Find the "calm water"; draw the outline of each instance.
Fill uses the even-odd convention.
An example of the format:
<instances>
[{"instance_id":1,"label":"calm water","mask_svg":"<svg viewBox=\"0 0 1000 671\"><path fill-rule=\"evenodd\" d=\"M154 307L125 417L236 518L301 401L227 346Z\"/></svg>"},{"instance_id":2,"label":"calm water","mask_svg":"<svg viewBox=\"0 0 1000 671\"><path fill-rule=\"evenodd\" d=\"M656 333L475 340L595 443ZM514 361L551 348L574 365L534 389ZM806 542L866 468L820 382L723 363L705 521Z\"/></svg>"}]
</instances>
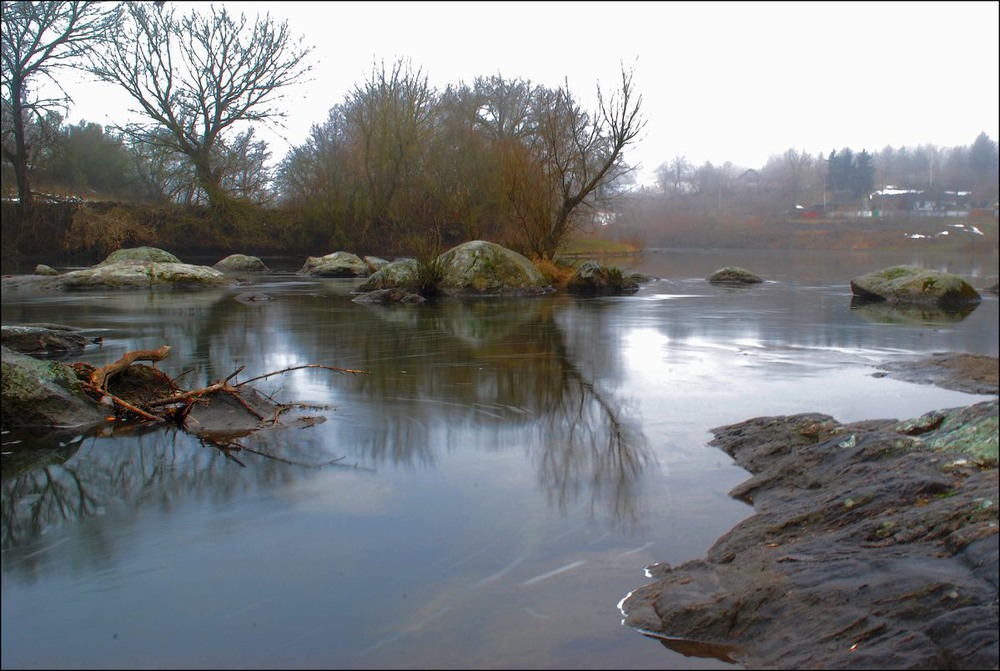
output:
<instances>
[{"instance_id":1,"label":"calm water","mask_svg":"<svg viewBox=\"0 0 1000 671\"><path fill-rule=\"evenodd\" d=\"M659 252L619 263L661 278L627 298L444 301L413 307L372 307L350 303L354 281L309 279L278 271L237 289L190 293L4 293L2 323L55 322L84 327L105 340L81 357L97 365L113 361L127 350L171 344L173 353L159 366L188 389L210 383L246 365L242 378L313 362L369 372L355 377L310 368L270 378L259 387L281 400L317 405L300 411L327 421L243 439L245 450L228 455L177 430L158 429L97 436L4 434L2 507L2 667L12 667L726 668L723 662L681 655L621 625L617 602L645 581L644 565L695 559L751 509L726 494L748 475L708 443L711 428L756 416L819 411L844 421L881 417L903 418L988 398L871 376L877 364L945 350L998 355L998 301L992 293L966 318L850 308L849 278L890 264L917 262L966 276L978 287L997 275L997 257L942 260L865 254ZM743 289L714 288L702 279L724 265L742 265L768 278L767 284ZM244 305L233 297L247 290L269 293L274 300ZM20 450L32 445L40 460L27 467Z\"/></svg>"}]
</instances>

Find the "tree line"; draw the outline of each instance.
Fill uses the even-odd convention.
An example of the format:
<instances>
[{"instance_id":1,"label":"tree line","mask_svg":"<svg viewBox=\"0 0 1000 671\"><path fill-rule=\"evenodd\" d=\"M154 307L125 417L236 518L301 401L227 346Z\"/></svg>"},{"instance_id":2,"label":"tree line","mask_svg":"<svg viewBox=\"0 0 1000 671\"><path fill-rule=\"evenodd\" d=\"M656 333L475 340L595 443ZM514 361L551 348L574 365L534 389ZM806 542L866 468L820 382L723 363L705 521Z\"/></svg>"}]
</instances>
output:
<instances>
[{"instance_id":1,"label":"tree line","mask_svg":"<svg viewBox=\"0 0 1000 671\"><path fill-rule=\"evenodd\" d=\"M522 78L491 75L437 89L408 60L374 63L367 78L353 87L306 138L273 167L268 145L254 134L260 123L281 123L278 101L311 73L310 48L269 15L249 19L212 5L180 14L166 2L116 3L60 0L43 2L3 1L2 68L2 153L5 196L16 188L18 216L31 225L34 185L51 185L125 200L195 206L210 214L201 220L232 239L245 239L247 222L271 220L268 236L297 234L316 245L382 252L431 252L467 239L487 238L534 256L551 258L567 236L606 218L614 200L629 190L633 172L624 155L640 139L645 123L633 71L623 66L614 91L598 90L595 109L585 109L569 86L546 87ZM666 208L771 214L805 204L852 198L861 207L875 186L922 187L971 191L980 203L996 202L996 143L983 132L970 146L942 149L930 145L855 152L846 147L815 156L789 148L758 169L708 163L696 168L680 155L658 167L656 187L623 199L654 198ZM125 90L135 106L136 120L109 128L86 122L64 124L65 97L40 95L44 79L57 83L68 67Z\"/></svg>"},{"instance_id":2,"label":"tree line","mask_svg":"<svg viewBox=\"0 0 1000 671\"><path fill-rule=\"evenodd\" d=\"M871 154L867 149L856 151L846 147L814 155L792 148L773 156L759 169L747 169L728 162L716 167L710 161L699 167L692 166L684 156L677 156L657 167L655 188L643 195L648 198L657 198L676 207L712 209L722 212L736 209L755 214L777 214L801 206L806 207L824 203L853 205L860 209L867 207L872 193L882 189L931 190L967 193L972 206L986 208L995 204L997 196L998 160L997 142L982 131L969 145L950 147L927 145L894 148L890 145Z\"/></svg>"},{"instance_id":3,"label":"tree line","mask_svg":"<svg viewBox=\"0 0 1000 671\"><path fill-rule=\"evenodd\" d=\"M33 205L32 179L68 183L134 197L204 205L212 211L214 225L231 232L237 230L249 204L272 204L292 211L298 226L315 227L334 245L431 247L462 237L488 237L538 257L551 257L567 234L583 225L631 168L624 160L625 149L636 141L645 124L631 70L622 67L620 86L608 95L599 89L597 109L585 110L568 86L549 88L497 75L438 91L406 61L372 66L371 78L355 87L312 132L308 141L290 152L273 176L267 169L267 144L254 139L254 124L280 120L277 103L289 86L307 76L310 50L268 15L252 21L214 6L180 15L165 2L3 2L3 160L17 184L19 217L30 222ZM76 67L129 93L141 120L108 129L92 124L62 127L58 101L37 96L37 81L56 78L64 67Z\"/></svg>"}]
</instances>

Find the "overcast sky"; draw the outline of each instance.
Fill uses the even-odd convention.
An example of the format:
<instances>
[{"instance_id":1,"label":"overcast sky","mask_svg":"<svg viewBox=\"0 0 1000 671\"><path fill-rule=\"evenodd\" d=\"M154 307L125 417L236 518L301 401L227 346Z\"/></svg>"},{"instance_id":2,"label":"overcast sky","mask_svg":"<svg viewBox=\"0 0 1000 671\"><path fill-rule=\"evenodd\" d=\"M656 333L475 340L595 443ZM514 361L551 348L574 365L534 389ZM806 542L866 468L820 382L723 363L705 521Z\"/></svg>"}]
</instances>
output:
<instances>
[{"instance_id":1,"label":"overcast sky","mask_svg":"<svg viewBox=\"0 0 1000 671\"><path fill-rule=\"evenodd\" d=\"M644 138L626 154L629 161L642 164L644 182L658 165L680 155L696 166L707 161L759 168L772 156L793 148L813 154L848 147L855 150L930 144L946 147L971 144L980 131L998 139L1000 63L1000 2L735 2L223 2L231 11L287 19L293 32L313 47L311 81L288 91L286 128L281 135L257 131L269 143L276 159L306 139L311 125L324 121L330 108L370 75L373 64L406 58L438 88L492 73L555 87L566 81L581 101L590 102L598 82L607 92L618 86L621 65L635 66L635 82L648 123ZM120 122L129 99L97 84L71 88L75 101L69 112L69 121ZM201 3L178 2L183 13Z\"/></svg>"}]
</instances>

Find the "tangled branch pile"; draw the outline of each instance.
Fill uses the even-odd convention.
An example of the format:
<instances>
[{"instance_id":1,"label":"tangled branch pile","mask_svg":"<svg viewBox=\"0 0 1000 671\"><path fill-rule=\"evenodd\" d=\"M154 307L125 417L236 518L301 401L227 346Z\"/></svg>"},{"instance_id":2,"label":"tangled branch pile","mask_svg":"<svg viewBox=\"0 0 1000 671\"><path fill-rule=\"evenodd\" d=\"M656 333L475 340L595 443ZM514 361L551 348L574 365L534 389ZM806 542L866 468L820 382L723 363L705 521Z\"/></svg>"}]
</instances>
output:
<instances>
[{"instance_id":1,"label":"tangled branch pile","mask_svg":"<svg viewBox=\"0 0 1000 671\"><path fill-rule=\"evenodd\" d=\"M249 383L295 370L315 368L341 373L361 374L365 372L320 364L307 364L270 372L238 383L232 381L246 368L242 365L225 378L203 387L185 391L172 379L154 366L169 355L171 347L164 345L156 349L130 351L113 363L98 368L83 362L72 363L74 371L89 394L97 400L114 408L114 420L124 422L145 421L160 422L171 421L196 434L215 433L237 434L276 424L281 413L289 409L291 405L278 403L256 391ZM146 360L153 365L138 364Z\"/></svg>"}]
</instances>

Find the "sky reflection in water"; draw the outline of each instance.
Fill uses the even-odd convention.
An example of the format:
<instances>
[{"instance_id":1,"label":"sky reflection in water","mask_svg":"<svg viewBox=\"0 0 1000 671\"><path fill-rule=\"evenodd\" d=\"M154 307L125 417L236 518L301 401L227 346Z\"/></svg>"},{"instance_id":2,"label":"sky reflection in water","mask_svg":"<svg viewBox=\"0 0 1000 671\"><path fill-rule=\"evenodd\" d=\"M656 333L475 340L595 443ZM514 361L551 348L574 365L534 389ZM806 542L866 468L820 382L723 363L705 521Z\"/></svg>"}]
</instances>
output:
<instances>
[{"instance_id":1,"label":"sky reflection in water","mask_svg":"<svg viewBox=\"0 0 1000 671\"><path fill-rule=\"evenodd\" d=\"M155 429L85 437L5 434L5 441L35 441L34 466L5 453L3 481L3 666L395 667L712 668L726 665L718 659L684 656L621 626L615 603L644 581L645 564L694 560L751 509L726 496L747 475L708 443L710 428L760 415L823 411L842 421L909 416L985 398L872 376L876 364L947 350L997 355L997 301L993 295L964 319L851 309L849 278L902 260L870 256L740 255L739 262L770 281L747 289L715 288L702 279L732 260L719 253L684 253L624 261L661 279L624 298L446 301L419 307L370 307L350 303L351 281L268 276L262 288L276 299L249 305L232 298L248 288L192 294L69 294L4 297L4 323L59 322L99 330L106 342L82 357L96 364L114 360L126 350L170 344L174 350L161 367L190 387L215 381L246 364L245 377L311 362L370 371L361 377L307 369L267 379L260 388L282 400L324 405L325 423L248 437L237 461L177 430ZM995 257L949 270L966 275L997 273Z\"/></svg>"}]
</instances>

